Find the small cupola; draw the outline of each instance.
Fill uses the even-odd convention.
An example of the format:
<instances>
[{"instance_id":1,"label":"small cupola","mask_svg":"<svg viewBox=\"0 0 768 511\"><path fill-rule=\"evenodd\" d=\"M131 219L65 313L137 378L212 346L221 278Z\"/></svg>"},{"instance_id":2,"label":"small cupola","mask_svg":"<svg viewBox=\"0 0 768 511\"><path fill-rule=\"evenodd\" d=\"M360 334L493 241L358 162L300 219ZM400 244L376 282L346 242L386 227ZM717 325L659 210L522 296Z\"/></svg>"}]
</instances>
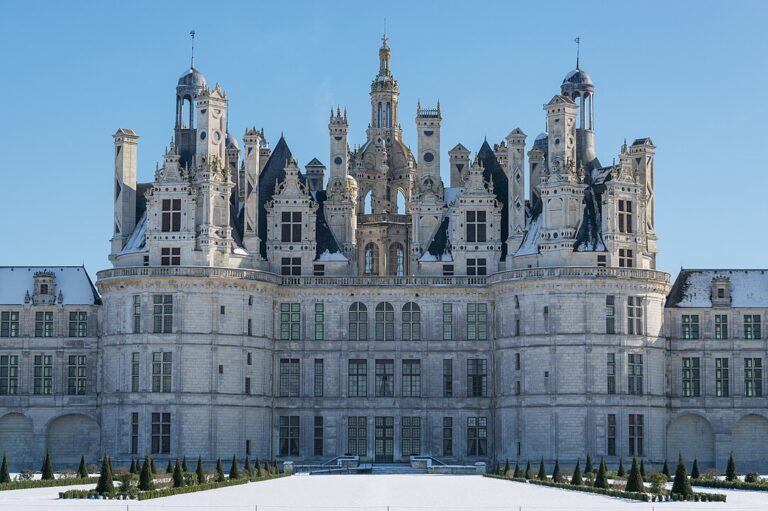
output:
<instances>
[{"instance_id":1,"label":"small cupola","mask_svg":"<svg viewBox=\"0 0 768 511\"><path fill-rule=\"evenodd\" d=\"M32 297L32 301L34 305L43 304L54 304L56 300L56 296L55 292L56 288L56 277L54 272L43 270L34 273L34 292Z\"/></svg>"},{"instance_id":2,"label":"small cupola","mask_svg":"<svg viewBox=\"0 0 768 511\"><path fill-rule=\"evenodd\" d=\"M712 305L715 307L729 307L731 304L731 283L729 278L724 276L719 276L712 279L710 292Z\"/></svg>"}]
</instances>

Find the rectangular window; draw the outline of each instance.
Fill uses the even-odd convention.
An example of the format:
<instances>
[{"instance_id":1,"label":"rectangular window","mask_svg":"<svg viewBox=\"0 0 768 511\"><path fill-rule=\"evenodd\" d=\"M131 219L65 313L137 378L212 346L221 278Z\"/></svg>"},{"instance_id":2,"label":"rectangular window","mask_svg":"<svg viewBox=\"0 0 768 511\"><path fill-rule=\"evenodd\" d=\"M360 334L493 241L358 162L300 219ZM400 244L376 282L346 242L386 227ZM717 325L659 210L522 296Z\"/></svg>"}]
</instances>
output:
<instances>
[{"instance_id":1,"label":"rectangular window","mask_svg":"<svg viewBox=\"0 0 768 511\"><path fill-rule=\"evenodd\" d=\"M349 360L348 365L348 397L367 397L367 360Z\"/></svg>"},{"instance_id":2,"label":"rectangular window","mask_svg":"<svg viewBox=\"0 0 768 511\"><path fill-rule=\"evenodd\" d=\"M247 335L249 336L253 336L252 320L253 319L249 318L247 320Z\"/></svg>"},{"instance_id":3,"label":"rectangular window","mask_svg":"<svg viewBox=\"0 0 768 511\"><path fill-rule=\"evenodd\" d=\"M629 296L627 299L627 333L631 335L643 335L643 310L641 297L637 297Z\"/></svg>"},{"instance_id":4,"label":"rectangular window","mask_svg":"<svg viewBox=\"0 0 768 511\"><path fill-rule=\"evenodd\" d=\"M164 352L152 352L152 392L162 392L164 393L171 392L172 372L172 352Z\"/></svg>"},{"instance_id":5,"label":"rectangular window","mask_svg":"<svg viewBox=\"0 0 768 511\"><path fill-rule=\"evenodd\" d=\"M279 456L299 456L299 451L300 421L300 416L279 416Z\"/></svg>"},{"instance_id":6,"label":"rectangular window","mask_svg":"<svg viewBox=\"0 0 768 511\"><path fill-rule=\"evenodd\" d=\"M467 417L467 442L468 440L467 453L468 456L487 456L487 417Z\"/></svg>"},{"instance_id":7,"label":"rectangular window","mask_svg":"<svg viewBox=\"0 0 768 511\"><path fill-rule=\"evenodd\" d=\"M453 340L453 323L452 304L448 303L443 303L442 308L443 309L442 322L443 327L442 330L442 336L443 340Z\"/></svg>"},{"instance_id":8,"label":"rectangular window","mask_svg":"<svg viewBox=\"0 0 768 511\"><path fill-rule=\"evenodd\" d=\"M488 318L487 311L487 303L467 303L467 340L487 340L487 322Z\"/></svg>"},{"instance_id":9,"label":"rectangular window","mask_svg":"<svg viewBox=\"0 0 768 511\"><path fill-rule=\"evenodd\" d=\"M0 313L0 337L19 337L19 313L15 311L4 311Z\"/></svg>"},{"instance_id":10,"label":"rectangular window","mask_svg":"<svg viewBox=\"0 0 768 511\"><path fill-rule=\"evenodd\" d=\"M761 319L760 315L744 315L744 339L751 340L756 340L761 339Z\"/></svg>"},{"instance_id":11,"label":"rectangular window","mask_svg":"<svg viewBox=\"0 0 768 511\"><path fill-rule=\"evenodd\" d=\"M393 397L394 393L394 360L375 360L375 397Z\"/></svg>"},{"instance_id":12,"label":"rectangular window","mask_svg":"<svg viewBox=\"0 0 768 511\"><path fill-rule=\"evenodd\" d=\"M161 250L161 266L178 266L181 264L180 259L180 247L162 247Z\"/></svg>"},{"instance_id":13,"label":"rectangular window","mask_svg":"<svg viewBox=\"0 0 768 511\"><path fill-rule=\"evenodd\" d=\"M453 456L453 417L443 417L443 436L442 434L443 442L443 456Z\"/></svg>"},{"instance_id":14,"label":"rectangular window","mask_svg":"<svg viewBox=\"0 0 768 511\"><path fill-rule=\"evenodd\" d=\"M443 393L444 397L453 397L453 359L443 359Z\"/></svg>"},{"instance_id":15,"label":"rectangular window","mask_svg":"<svg viewBox=\"0 0 768 511\"><path fill-rule=\"evenodd\" d=\"M181 216L181 199L162 199L162 214L161 218L162 222L161 228L162 232L180 232Z\"/></svg>"},{"instance_id":16,"label":"rectangular window","mask_svg":"<svg viewBox=\"0 0 768 511\"><path fill-rule=\"evenodd\" d=\"M141 295L134 295L133 298L132 312L133 324L133 333L137 334L141 332Z\"/></svg>"},{"instance_id":17,"label":"rectangular window","mask_svg":"<svg viewBox=\"0 0 768 511\"><path fill-rule=\"evenodd\" d=\"M597 258L597 267L607 267L607 260L606 255L598 255Z\"/></svg>"},{"instance_id":18,"label":"rectangular window","mask_svg":"<svg viewBox=\"0 0 768 511\"><path fill-rule=\"evenodd\" d=\"M486 258L467 258L467 276L487 275L487 262Z\"/></svg>"},{"instance_id":19,"label":"rectangular window","mask_svg":"<svg viewBox=\"0 0 768 511\"><path fill-rule=\"evenodd\" d=\"M762 397L762 358L744 358L744 373L745 395L747 397Z\"/></svg>"},{"instance_id":20,"label":"rectangular window","mask_svg":"<svg viewBox=\"0 0 768 511\"><path fill-rule=\"evenodd\" d=\"M301 276L301 257L281 257L281 275L286 276Z\"/></svg>"},{"instance_id":21,"label":"rectangular window","mask_svg":"<svg viewBox=\"0 0 768 511\"><path fill-rule=\"evenodd\" d=\"M324 303L316 303L314 309L315 309L314 318L314 340L324 340Z\"/></svg>"},{"instance_id":22,"label":"rectangular window","mask_svg":"<svg viewBox=\"0 0 768 511\"><path fill-rule=\"evenodd\" d=\"M468 384L467 382L468 397L487 397L487 359L467 359L467 374Z\"/></svg>"},{"instance_id":23,"label":"rectangular window","mask_svg":"<svg viewBox=\"0 0 768 511\"><path fill-rule=\"evenodd\" d=\"M86 355L68 355L67 382L67 393L70 395L84 395L86 392Z\"/></svg>"},{"instance_id":24,"label":"rectangular window","mask_svg":"<svg viewBox=\"0 0 768 511\"><path fill-rule=\"evenodd\" d=\"M729 397L729 358L716 358L715 361L716 394L717 397Z\"/></svg>"},{"instance_id":25,"label":"rectangular window","mask_svg":"<svg viewBox=\"0 0 768 511\"><path fill-rule=\"evenodd\" d=\"M643 439L644 416L641 414L629 414L628 438L629 442L629 456L644 456Z\"/></svg>"},{"instance_id":26,"label":"rectangular window","mask_svg":"<svg viewBox=\"0 0 768 511\"><path fill-rule=\"evenodd\" d=\"M515 369L516 371L520 371L521 369L521 354L519 353L515 353Z\"/></svg>"},{"instance_id":27,"label":"rectangular window","mask_svg":"<svg viewBox=\"0 0 768 511\"><path fill-rule=\"evenodd\" d=\"M699 339L699 315L682 315L682 338L686 340L695 340Z\"/></svg>"},{"instance_id":28,"label":"rectangular window","mask_svg":"<svg viewBox=\"0 0 768 511\"><path fill-rule=\"evenodd\" d=\"M293 341L300 340L301 324L300 303L280 303L280 340L291 340Z\"/></svg>"},{"instance_id":29,"label":"rectangular window","mask_svg":"<svg viewBox=\"0 0 768 511\"><path fill-rule=\"evenodd\" d=\"M134 455L139 453L139 449L138 443L139 437L139 416L138 412L132 412L131 415L131 422L130 445L130 453Z\"/></svg>"},{"instance_id":30,"label":"rectangular window","mask_svg":"<svg viewBox=\"0 0 768 511\"><path fill-rule=\"evenodd\" d=\"M292 242L294 243L301 242L302 236L302 212L281 212L281 219L282 224L281 235L281 242Z\"/></svg>"},{"instance_id":31,"label":"rectangular window","mask_svg":"<svg viewBox=\"0 0 768 511\"><path fill-rule=\"evenodd\" d=\"M53 372L52 355L34 355L33 382L33 393L36 395L52 395L52 380Z\"/></svg>"},{"instance_id":32,"label":"rectangular window","mask_svg":"<svg viewBox=\"0 0 768 511\"><path fill-rule=\"evenodd\" d=\"M700 357L686 357L682 359L682 374L683 396L686 397L700 397Z\"/></svg>"},{"instance_id":33,"label":"rectangular window","mask_svg":"<svg viewBox=\"0 0 768 511\"><path fill-rule=\"evenodd\" d=\"M53 337L53 312L35 312L35 337Z\"/></svg>"},{"instance_id":34,"label":"rectangular window","mask_svg":"<svg viewBox=\"0 0 768 511\"><path fill-rule=\"evenodd\" d=\"M324 393L324 359L314 359L314 393L313 391L314 397L323 397Z\"/></svg>"},{"instance_id":35,"label":"rectangular window","mask_svg":"<svg viewBox=\"0 0 768 511\"><path fill-rule=\"evenodd\" d=\"M348 416L348 437L347 454L355 456L367 456L367 418L364 416Z\"/></svg>"},{"instance_id":36,"label":"rectangular window","mask_svg":"<svg viewBox=\"0 0 768 511\"><path fill-rule=\"evenodd\" d=\"M466 242L486 242L486 211L466 211Z\"/></svg>"},{"instance_id":37,"label":"rectangular window","mask_svg":"<svg viewBox=\"0 0 768 511\"><path fill-rule=\"evenodd\" d=\"M132 352L131 357L131 392L139 392L140 372L140 352Z\"/></svg>"},{"instance_id":38,"label":"rectangular window","mask_svg":"<svg viewBox=\"0 0 768 511\"><path fill-rule=\"evenodd\" d=\"M18 392L18 355L0 355L0 395L16 395Z\"/></svg>"},{"instance_id":39,"label":"rectangular window","mask_svg":"<svg viewBox=\"0 0 768 511\"><path fill-rule=\"evenodd\" d=\"M244 384L245 383L244 393L249 396L250 396L252 391L251 386L251 378L246 376Z\"/></svg>"},{"instance_id":40,"label":"rectangular window","mask_svg":"<svg viewBox=\"0 0 768 511\"><path fill-rule=\"evenodd\" d=\"M170 454L171 432L171 414L166 412L160 413L155 411L151 415L151 454Z\"/></svg>"},{"instance_id":41,"label":"rectangular window","mask_svg":"<svg viewBox=\"0 0 768 511\"><path fill-rule=\"evenodd\" d=\"M615 296L611 295L606 296L605 317L605 322L606 334L615 334L616 332L615 323L616 325L615 306Z\"/></svg>"},{"instance_id":42,"label":"rectangular window","mask_svg":"<svg viewBox=\"0 0 768 511\"><path fill-rule=\"evenodd\" d=\"M402 360L402 397L420 397L421 393L421 367L420 360Z\"/></svg>"},{"instance_id":43,"label":"rectangular window","mask_svg":"<svg viewBox=\"0 0 768 511\"><path fill-rule=\"evenodd\" d=\"M443 274L443 276L453 276L454 274L454 265L452 264L444 264L442 268Z\"/></svg>"},{"instance_id":44,"label":"rectangular window","mask_svg":"<svg viewBox=\"0 0 768 511\"><path fill-rule=\"evenodd\" d=\"M617 431L616 416L615 414L607 414L607 452L608 456L616 456L617 451L616 446Z\"/></svg>"},{"instance_id":45,"label":"rectangular window","mask_svg":"<svg viewBox=\"0 0 768 511\"><path fill-rule=\"evenodd\" d=\"M280 359L279 368L279 395L282 397L299 397L300 381L300 364L299 359Z\"/></svg>"},{"instance_id":46,"label":"rectangular window","mask_svg":"<svg viewBox=\"0 0 768 511\"><path fill-rule=\"evenodd\" d=\"M87 312L69 312L69 337L87 337Z\"/></svg>"},{"instance_id":47,"label":"rectangular window","mask_svg":"<svg viewBox=\"0 0 768 511\"><path fill-rule=\"evenodd\" d=\"M163 295L153 295L153 333L171 333L173 328L173 296L169 294Z\"/></svg>"},{"instance_id":48,"label":"rectangular window","mask_svg":"<svg viewBox=\"0 0 768 511\"><path fill-rule=\"evenodd\" d=\"M323 264L314 264L313 267L313 276L324 276L325 274L325 265Z\"/></svg>"},{"instance_id":49,"label":"rectangular window","mask_svg":"<svg viewBox=\"0 0 768 511\"><path fill-rule=\"evenodd\" d=\"M416 456L420 455L421 447L421 418L405 416L406 417L402 417L401 428L401 448L402 456Z\"/></svg>"},{"instance_id":50,"label":"rectangular window","mask_svg":"<svg viewBox=\"0 0 768 511\"><path fill-rule=\"evenodd\" d=\"M633 231L632 227L633 225L632 202L627 200L620 200L618 202L618 209L619 233L632 233Z\"/></svg>"},{"instance_id":51,"label":"rectangular window","mask_svg":"<svg viewBox=\"0 0 768 511\"><path fill-rule=\"evenodd\" d=\"M616 394L616 368L615 353L607 353L607 365L606 369L607 373L607 394Z\"/></svg>"},{"instance_id":52,"label":"rectangular window","mask_svg":"<svg viewBox=\"0 0 768 511\"><path fill-rule=\"evenodd\" d=\"M619 267L630 268L634 267L634 263L633 250L631 249L618 249L619 258L618 256L619 262Z\"/></svg>"},{"instance_id":53,"label":"rectangular window","mask_svg":"<svg viewBox=\"0 0 768 511\"><path fill-rule=\"evenodd\" d=\"M715 339L720 340L728 340L728 316L723 314L715 315Z\"/></svg>"},{"instance_id":54,"label":"rectangular window","mask_svg":"<svg viewBox=\"0 0 768 511\"><path fill-rule=\"evenodd\" d=\"M323 433L324 430L323 425L323 416L314 416L314 456L323 456L323 446L324 442Z\"/></svg>"},{"instance_id":55,"label":"rectangular window","mask_svg":"<svg viewBox=\"0 0 768 511\"><path fill-rule=\"evenodd\" d=\"M635 395L643 395L643 355L639 354L628 354L628 394Z\"/></svg>"}]
</instances>

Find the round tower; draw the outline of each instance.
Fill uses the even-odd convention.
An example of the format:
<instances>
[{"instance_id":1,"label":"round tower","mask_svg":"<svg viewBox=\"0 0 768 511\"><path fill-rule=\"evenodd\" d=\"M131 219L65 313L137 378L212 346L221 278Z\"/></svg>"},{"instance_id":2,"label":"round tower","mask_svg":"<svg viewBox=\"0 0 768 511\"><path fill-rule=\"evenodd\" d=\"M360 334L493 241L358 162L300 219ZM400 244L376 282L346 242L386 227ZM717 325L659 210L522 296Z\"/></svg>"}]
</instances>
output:
<instances>
[{"instance_id":1,"label":"round tower","mask_svg":"<svg viewBox=\"0 0 768 511\"><path fill-rule=\"evenodd\" d=\"M573 100L577 106L579 119L577 126L577 168L590 168L599 167L595 149L593 99L594 101L594 85L590 75L580 68L577 59L577 67L566 75L561 85L561 94Z\"/></svg>"}]
</instances>

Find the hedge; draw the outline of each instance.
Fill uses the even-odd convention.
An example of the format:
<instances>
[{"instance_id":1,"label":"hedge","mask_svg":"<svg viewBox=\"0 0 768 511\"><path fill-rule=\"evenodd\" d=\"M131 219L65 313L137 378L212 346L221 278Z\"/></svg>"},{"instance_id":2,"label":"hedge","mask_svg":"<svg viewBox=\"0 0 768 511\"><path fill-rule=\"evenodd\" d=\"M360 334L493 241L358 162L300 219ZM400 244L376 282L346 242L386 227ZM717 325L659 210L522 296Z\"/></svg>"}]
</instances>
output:
<instances>
[{"instance_id":1,"label":"hedge","mask_svg":"<svg viewBox=\"0 0 768 511\"><path fill-rule=\"evenodd\" d=\"M232 486L244 484L251 482L257 482L284 477L290 474L278 474L263 477L243 478L232 480L227 480L220 482L213 482L174 488L167 488L147 491L139 493L138 500L144 500L171 496Z\"/></svg>"},{"instance_id":2,"label":"hedge","mask_svg":"<svg viewBox=\"0 0 768 511\"><path fill-rule=\"evenodd\" d=\"M75 485L96 483L98 481L98 477L89 477L87 478L64 478L49 480L36 480L16 481L0 484L0 491L23 489L40 488Z\"/></svg>"},{"instance_id":3,"label":"hedge","mask_svg":"<svg viewBox=\"0 0 768 511\"><path fill-rule=\"evenodd\" d=\"M755 483L751 483L740 481L714 480L708 480L699 479L690 481L694 487L695 486L722 489L746 490L755 491L768 491L768 483L763 482Z\"/></svg>"}]
</instances>

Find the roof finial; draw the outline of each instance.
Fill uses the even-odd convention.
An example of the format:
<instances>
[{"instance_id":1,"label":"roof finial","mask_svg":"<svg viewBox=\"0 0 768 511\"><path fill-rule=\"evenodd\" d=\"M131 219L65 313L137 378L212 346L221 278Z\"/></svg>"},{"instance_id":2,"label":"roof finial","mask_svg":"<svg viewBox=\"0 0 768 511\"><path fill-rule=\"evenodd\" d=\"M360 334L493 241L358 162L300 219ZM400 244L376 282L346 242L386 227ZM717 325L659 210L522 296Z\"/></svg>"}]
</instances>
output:
<instances>
[{"instance_id":1,"label":"roof finial","mask_svg":"<svg viewBox=\"0 0 768 511\"><path fill-rule=\"evenodd\" d=\"M194 49L195 29L191 30L189 34L191 38L191 62L190 67L194 69Z\"/></svg>"},{"instance_id":2,"label":"roof finial","mask_svg":"<svg viewBox=\"0 0 768 511\"><path fill-rule=\"evenodd\" d=\"M576 67L577 71L579 69L579 65L580 41L580 37L577 36L574 40L574 41L577 45L577 52Z\"/></svg>"},{"instance_id":3,"label":"roof finial","mask_svg":"<svg viewBox=\"0 0 768 511\"><path fill-rule=\"evenodd\" d=\"M386 16L384 19L384 28L383 35L382 39L383 47L386 47L387 45L388 38L387 37Z\"/></svg>"}]
</instances>

